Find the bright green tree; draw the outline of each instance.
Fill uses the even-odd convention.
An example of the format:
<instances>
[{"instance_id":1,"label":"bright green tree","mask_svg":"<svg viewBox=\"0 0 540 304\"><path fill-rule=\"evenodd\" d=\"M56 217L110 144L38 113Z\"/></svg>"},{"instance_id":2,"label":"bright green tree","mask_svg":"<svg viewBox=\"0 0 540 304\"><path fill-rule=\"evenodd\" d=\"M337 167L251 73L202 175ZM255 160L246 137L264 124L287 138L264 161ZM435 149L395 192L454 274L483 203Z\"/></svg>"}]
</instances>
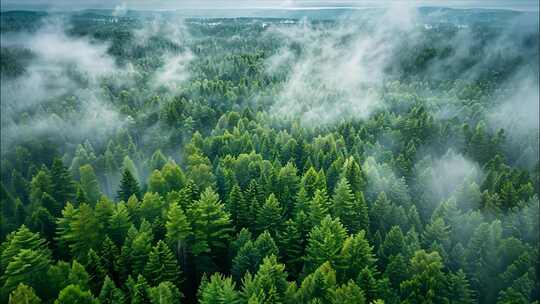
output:
<instances>
[{"instance_id":1,"label":"bright green tree","mask_svg":"<svg viewBox=\"0 0 540 304\"><path fill-rule=\"evenodd\" d=\"M339 220L340 219L333 219L329 216L326 216L319 225L313 228L309 234L308 244L307 244L305 260L305 272L308 273L312 272L325 262L328 261L332 265L337 265L339 260L341 249L347 237L347 232Z\"/></svg>"},{"instance_id":2,"label":"bright green tree","mask_svg":"<svg viewBox=\"0 0 540 304\"><path fill-rule=\"evenodd\" d=\"M40 298L36 295L32 287L26 285L22 283L20 283L14 291L10 294L8 304L41 304L42 302Z\"/></svg>"},{"instance_id":3,"label":"bright green tree","mask_svg":"<svg viewBox=\"0 0 540 304\"><path fill-rule=\"evenodd\" d=\"M193 233L194 240L191 250L196 255L203 253L218 252L213 250L225 250L232 230L231 225L230 214L226 212L224 206L219 200L218 196L211 188L207 188L201 195L200 199L194 203L188 211L189 217L192 221Z\"/></svg>"}]
</instances>

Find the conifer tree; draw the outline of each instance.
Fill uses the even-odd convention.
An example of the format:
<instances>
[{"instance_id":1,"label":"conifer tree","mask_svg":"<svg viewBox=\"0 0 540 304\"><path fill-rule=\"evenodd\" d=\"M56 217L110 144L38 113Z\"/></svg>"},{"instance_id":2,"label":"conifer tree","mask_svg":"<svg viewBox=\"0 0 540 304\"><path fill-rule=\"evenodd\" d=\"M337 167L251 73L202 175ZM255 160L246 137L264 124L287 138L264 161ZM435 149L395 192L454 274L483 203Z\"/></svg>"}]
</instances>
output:
<instances>
[{"instance_id":1,"label":"conifer tree","mask_svg":"<svg viewBox=\"0 0 540 304\"><path fill-rule=\"evenodd\" d=\"M61 159L55 158L53 162L50 170L51 182L51 196L63 207L66 202L75 200L76 186L70 173L68 169L64 165Z\"/></svg>"},{"instance_id":2,"label":"conifer tree","mask_svg":"<svg viewBox=\"0 0 540 304\"><path fill-rule=\"evenodd\" d=\"M148 292L150 300L152 304L171 304L178 303L182 295L176 286L172 282L165 281L154 287L149 288Z\"/></svg>"},{"instance_id":3,"label":"conifer tree","mask_svg":"<svg viewBox=\"0 0 540 304\"><path fill-rule=\"evenodd\" d=\"M55 301L54 304L97 304L99 303L89 291L83 291L80 286L71 284L64 288L60 293L58 297Z\"/></svg>"},{"instance_id":4,"label":"conifer tree","mask_svg":"<svg viewBox=\"0 0 540 304\"><path fill-rule=\"evenodd\" d=\"M47 285L48 278L47 273L50 263L50 259L41 250L21 249L11 260L7 266L5 271L0 278L0 281L4 283L2 287L2 298L7 299L9 294L21 283L33 288L37 294L43 296L43 299L48 299Z\"/></svg>"},{"instance_id":5,"label":"conifer tree","mask_svg":"<svg viewBox=\"0 0 540 304\"><path fill-rule=\"evenodd\" d=\"M22 283L20 283L14 291L10 294L8 304L41 304L42 302L40 298L36 295L32 287L26 285Z\"/></svg>"},{"instance_id":6,"label":"conifer tree","mask_svg":"<svg viewBox=\"0 0 540 304\"><path fill-rule=\"evenodd\" d=\"M308 244L307 244L304 268L306 273L310 273L316 269L326 261L330 262L330 265L335 265L338 263L340 252L348 233L338 219L333 219L329 216L326 216L319 225L313 228L309 234Z\"/></svg>"},{"instance_id":7,"label":"conifer tree","mask_svg":"<svg viewBox=\"0 0 540 304\"><path fill-rule=\"evenodd\" d=\"M109 219L108 218L109 235L111 239L117 246L122 244L126 236L128 230L131 225L130 216L126 207L126 204L122 202L117 203Z\"/></svg>"},{"instance_id":8,"label":"conifer tree","mask_svg":"<svg viewBox=\"0 0 540 304\"><path fill-rule=\"evenodd\" d=\"M93 168L90 164L81 166L79 169L80 175L80 184L82 189L88 198L88 203L95 204L102 195L99 183Z\"/></svg>"},{"instance_id":9,"label":"conifer tree","mask_svg":"<svg viewBox=\"0 0 540 304\"><path fill-rule=\"evenodd\" d=\"M156 286L163 282L168 281L179 287L182 281L180 279L181 272L173 253L166 244L166 243L160 240L152 249L149 255L147 263L144 270L145 277L150 285Z\"/></svg>"},{"instance_id":10,"label":"conifer tree","mask_svg":"<svg viewBox=\"0 0 540 304\"><path fill-rule=\"evenodd\" d=\"M281 207L279 202L274 194L270 194L262 206L257 213L256 223L257 231L261 232L264 231L268 231L274 236L280 231L282 219L283 210Z\"/></svg>"},{"instance_id":11,"label":"conifer tree","mask_svg":"<svg viewBox=\"0 0 540 304\"><path fill-rule=\"evenodd\" d=\"M209 281L205 282L201 282L199 289L199 302L202 304L225 303L237 304L242 303L239 293L235 289L235 285L231 278L225 278L222 274L216 273L210 277Z\"/></svg>"},{"instance_id":12,"label":"conifer tree","mask_svg":"<svg viewBox=\"0 0 540 304\"><path fill-rule=\"evenodd\" d=\"M217 251L226 249L226 244L230 236L231 228L230 214L226 212L224 206L219 200L218 196L211 188L207 188L201 195L200 199L194 203L188 211L189 216L192 220L194 242L191 249L195 255L212 252L217 254Z\"/></svg>"},{"instance_id":13,"label":"conifer tree","mask_svg":"<svg viewBox=\"0 0 540 304\"><path fill-rule=\"evenodd\" d=\"M103 285L101 288L98 299L100 304L115 304L124 303L124 297L121 290L115 286L114 282L108 277L110 276L106 276L104 280Z\"/></svg>"},{"instance_id":14,"label":"conifer tree","mask_svg":"<svg viewBox=\"0 0 540 304\"><path fill-rule=\"evenodd\" d=\"M300 270L302 263L302 258L304 250L302 237L298 229L296 223L290 219L285 222L283 231L277 236L279 250L281 259L287 267L288 271L293 277L297 276Z\"/></svg>"},{"instance_id":15,"label":"conifer tree","mask_svg":"<svg viewBox=\"0 0 540 304\"><path fill-rule=\"evenodd\" d=\"M177 257L181 258L182 264L186 253L187 240L192 234L191 226L187 219L187 218L182 209L175 201L169 205L169 209L167 213L166 230L166 238L168 242L174 249L176 253Z\"/></svg>"},{"instance_id":16,"label":"conifer tree","mask_svg":"<svg viewBox=\"0 0 540 304\"><path fill-rule=\"evenodd\" d=\"M133 194L138 199L140 198L140 194L139 185L137 181L132 174L128 169L124 169L121 180L120 184L120 188L117 193L117 199L122 201L127 202Z\"/></svg>"}]
</instances>

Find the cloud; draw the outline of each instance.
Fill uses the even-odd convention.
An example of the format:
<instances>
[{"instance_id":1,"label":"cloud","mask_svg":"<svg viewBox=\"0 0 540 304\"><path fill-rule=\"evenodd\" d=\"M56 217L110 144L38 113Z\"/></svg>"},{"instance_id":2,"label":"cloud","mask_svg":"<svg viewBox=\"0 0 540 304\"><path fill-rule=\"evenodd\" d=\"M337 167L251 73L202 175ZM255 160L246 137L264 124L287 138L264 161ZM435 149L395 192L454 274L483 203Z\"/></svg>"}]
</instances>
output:
<instances>
[{"instance_id":1,"label":"cloud","mask_svg":"<svg viewBox=\"0 0 540 304\"><path fill-rule=\"evenodd\" d=\"M9 146L20 141L36 137L50 136L54 141L81 140L88 137L97 138L112 131L123 124L123 119L108 103L104 102L105 96L100 89L100 79L114 73L117 69L114 59L107 54L108 45L82 37L74 37L66 35L66 24L60 19L48 19L36 33L21 33L11 36L3 36L3 40L10 46L16 46L31 50L34 55L22 76L14 79L2 79L2 145Z\"/></svg>"},{"instance_id":2,"label":"cloud","mask_svg":"<svg viewBox=\"0 0 540 304\"><path fill-rule=\"evenodd\" d=\"M415 10L401 6L388 9L382 16L369 20L364 19L344 20L334 27L322 27L304 20L293 25L275 25L270 27L267 35L273 35L284 41L285 47L269 58L266 64L269 74L276 74L282 69L290 69L276 102L271 111L279 116L292 117L299 117L301 121L307 125L316 125L333 123L342 119L353 118L367 118L373 110L378 109L382 104L377 90L383 83L387 75L385 69L392 61L400 42L406 39L415 39Z\"/></svg>"},{"instance_id":3,"label":"cloud","mask_svg":"<svg viewBox=\"0 0 540 304\"><path fill-rule=\"evenodd\" d=\"M479 165L475 162L458 153L450 148L443 156L439 157L428 155L415 164L414 170L415 174L415 179L418 185L420 185L423 192L428 193L428 197L432 200L431 203L436 204L449 198L465 183L472 183L481 184L483 173Z\"/></svg>"}]
</instances>

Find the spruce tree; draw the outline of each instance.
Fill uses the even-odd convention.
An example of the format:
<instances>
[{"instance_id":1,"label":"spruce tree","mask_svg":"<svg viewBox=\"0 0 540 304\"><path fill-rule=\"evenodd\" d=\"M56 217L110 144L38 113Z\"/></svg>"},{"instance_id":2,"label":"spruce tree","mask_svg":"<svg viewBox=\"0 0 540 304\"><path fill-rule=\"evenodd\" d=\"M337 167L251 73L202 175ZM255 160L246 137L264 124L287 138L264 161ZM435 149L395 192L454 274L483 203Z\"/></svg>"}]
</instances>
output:
<instances>
[{"instance_id":1,"label":"spruce tree","mask_svg":"<svg viewBox=\"0 0 540 304\"><path fill-rule=\"evenodd\" d=\"M55 158L50 169L52 197L63 207L66 202L75 200L76 190L76 185L69 171L60 158Z\"/></svg>"},{"instance_id":2,"label":"spruce tree","mask_svg":"<svg viewBox=\"0 0 540 304\"><path fill-rule=\"evenodd\" d=\"M101 191L99 183L93 168L90 164L81 166L79 169L80 175L80 184L82 189L86 194L88 198L90 204L95 204L101 196Z\"/></svg>"},{"instance_id":3,"label":"spruce tree","mask_svg":"<svg viewBox=\"0 0 540 304\"><path fill-rule=\"evenodd\" d=\"M166 243L160 240L152 249L149 255L148 260L144 269L145 278L146 278L150 285L156 286L163 282L168 281L180 287L181 281L181 271L176 259L170 249L166 244Z\"/></svg>"},{"instance_id":4,"label":"spruce tree","mask_svg":"<svg viewBox=\"0 0 540 304\"><path fill-rule=\"evenodd\" d=\"M64 288L60 293L57 299L55 300L54 304L99 304L99 301L88 291L83 291L80 286L71 284Z\"/></svg>"},{"instance_id":5,"label":"spruce tree","mask_svg":"<svg viewBox=\"0 0 540 304\"><path fill-rule=\"evenodd\" d=\"M33 288L22 283L20 283L14 291L10 294L8 304L41 304L42 302L40 298L36 295Z\"/></svg>"},{"instance_id":6,"label":"spruce tree","mask_svg":"<svg viewBox=\"0 0 540 304\"><path fill-rule=\"evenodd\" d=\"M139 185L137 181L132 174L128 169L124 169L121 180L120 184L120 188L117 193L117 199L122 201L127 202L132 195L140 199L140 192Z\"/></svg>"},{"instance_id":7,"label":"spruce tree","mask_svg":"<svg viewBox=\"0 0 540 304\"><path fill-rule=\"evenodd\" d=\"M106 276L104 280L103 285L101 288L98 299L100 304L117 304L124 303L124 297L121 290L116 287L114 283L109 277L110 276Z\"/></svg>"},{"instance_id":8,"label":"spruce tree","mask_svg":"<svg viewBox=\"0 0 540 304\"><path fill-rule=\"evenodd\" d=\"M328 261L332 265L337 265L341 249L347 236L346 230L340 222L339 219L333 219L329 216L326 216L319 225L313 228L309 234L308 244L307 244L304 268L306 273L312 272L325 262Z\"/></svg>"}]
</instances>

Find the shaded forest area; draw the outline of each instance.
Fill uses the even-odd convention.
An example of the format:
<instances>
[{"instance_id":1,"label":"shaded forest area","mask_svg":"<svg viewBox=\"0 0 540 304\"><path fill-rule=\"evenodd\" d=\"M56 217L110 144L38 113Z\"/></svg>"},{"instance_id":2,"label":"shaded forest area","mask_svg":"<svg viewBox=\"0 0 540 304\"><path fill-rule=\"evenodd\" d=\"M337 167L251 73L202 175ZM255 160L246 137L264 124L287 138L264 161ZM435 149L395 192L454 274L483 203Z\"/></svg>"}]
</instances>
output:
<instances>
[{"instance_id":1,"label":"shaded forest area","mask_svg":"<svg viewBox=\"0 0 540 304\"><path fill-rule=\"evenodd\" d=\"M517 12L440 10L426 10L397 19L395 10L333 20L278 18L179 18L167 13L132 13L122 16L100 11L60 14L14 11L0 13L2 37L0 68L2 79L0 301L10 303L539 303L539 236L538 24Z\"/></svg>"}]
</instances>

